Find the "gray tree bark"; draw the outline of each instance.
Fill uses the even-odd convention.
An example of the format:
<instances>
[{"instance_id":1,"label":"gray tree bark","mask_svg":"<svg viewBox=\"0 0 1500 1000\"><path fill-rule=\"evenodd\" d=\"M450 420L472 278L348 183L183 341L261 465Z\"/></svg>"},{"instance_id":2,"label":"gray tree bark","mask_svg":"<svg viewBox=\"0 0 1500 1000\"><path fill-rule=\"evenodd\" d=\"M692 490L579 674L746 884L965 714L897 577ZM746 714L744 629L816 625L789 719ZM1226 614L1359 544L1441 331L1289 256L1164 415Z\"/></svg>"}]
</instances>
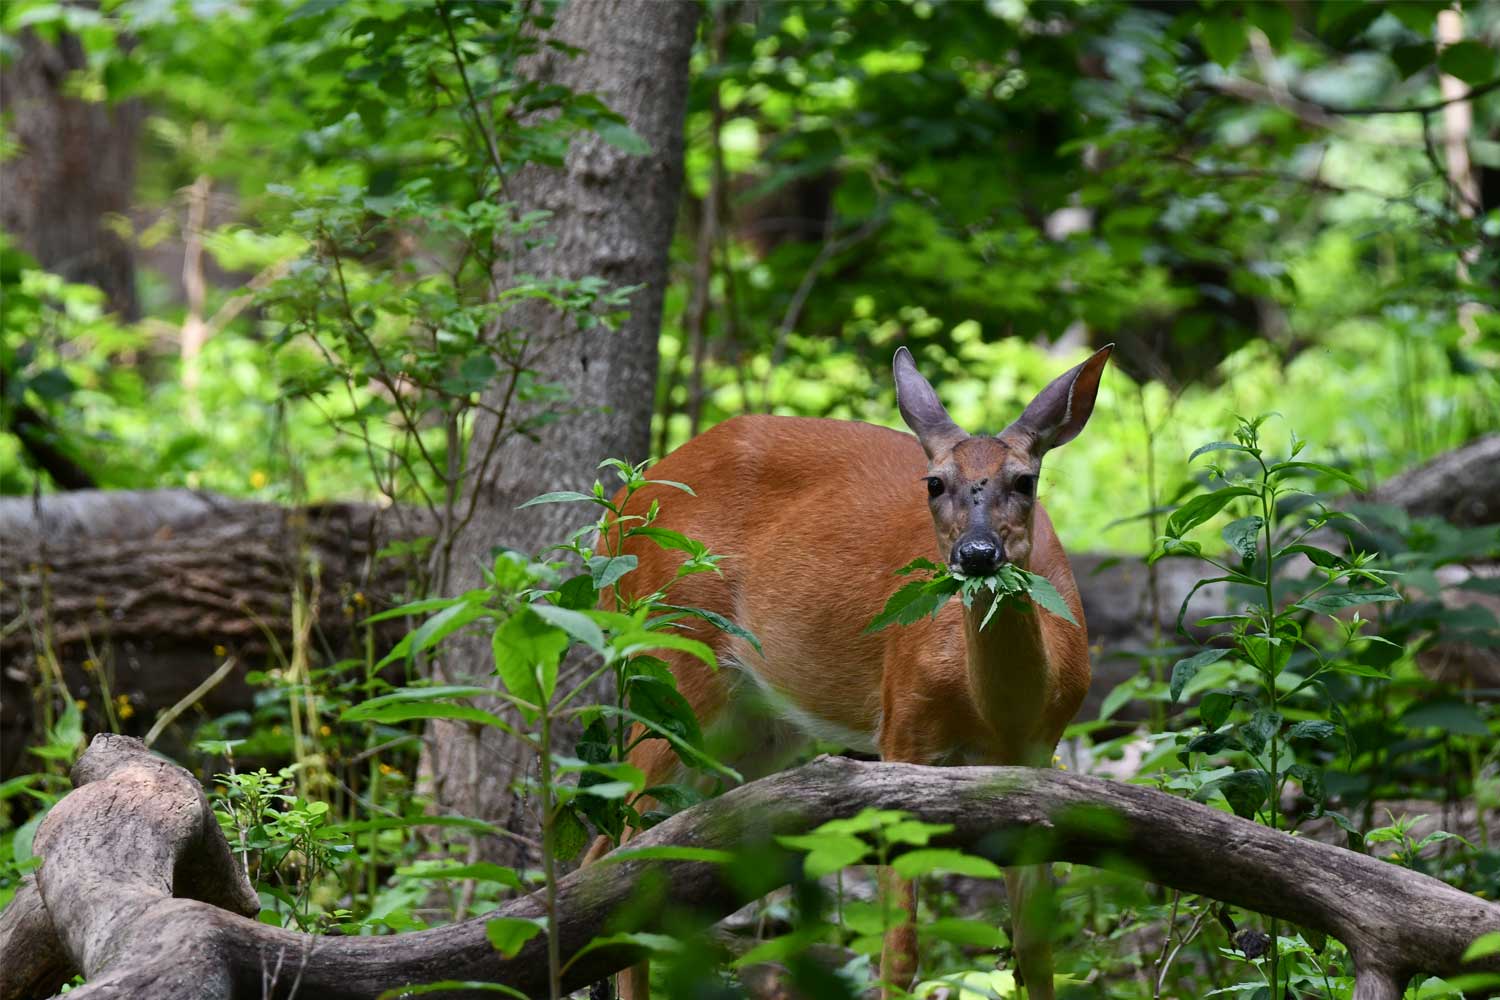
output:
<instances>
[{"instance_id":1,"label":"gray tree bark","mask_svg":"<svg viewBox=\"0 0 1500 1000\"><path fill-rule=\"evenodd\" d=\"M1477 937L1500 929L1500 906L1388 861L1300 838L1152 789L1052 770L872 764L828 757L750 784L670 818L618 852L561 880L557 888L558 943L565 964L600 933L633 930L680 932L688 918L707 923L797 876L797 855L775 841L869 807L900 810L953 828L933 844L960 847L1008 865L1019 856L1106 866L1122 864L1162 884L1322 931L1345 942L1356 966L1355 1000L1398 997L1407 980L1418 973L1500 972L1500 953L1464 963L1462 954ZM88 982L68 996L212 1000L235 997L373 998L388 989L440 980L496 982L533 996L547 993L546 935L537 935L507 960L485 938L485 921L492 917L540 918L545 912L542 892L509 902L490 915L428 931L384 937L312 937L254 922L257 898L231 854L198 784L186 770L152 755L137 740L101 734L72 769L76 789L53 808L34 840L43 867L27 876L0 921L0 1000L48 996L77 970ZM562 988L577 989L637 960L630 947L596 949L567 966ZM631 851L667 845L753 854L754 865L710 863L627 857ZM648 885L660 905L638 905ZM451 989L445 996L490 995Z\"/></svg>"},{"instance_id":2,"label":"gray tree bark","mask_svg":"<svg viewBox=\"0 0 1500 1000\"><path fill-rule=\"evenodd\" d=\"M573 60L548 47L521 69L526 76L560 83L577 93L595 93L647 142L651 152L636 157L592 135L574 141L561 172L531 165L507 184L506 196L523 212L541 209L551 214L544 242L510 262L509 274L577 279L595 275L615 287L640 286L630 299L630 317L617 332L576 332L573 320L537 302L511 318L541 349L534 368L567 391L572 402L532 440L512 438L503 445L492 477L469 486L480 493L476 514L455 545L449 590L456 593L479 585L496 545L532 552L562 540L591 516L576 505L545 505L517 511L517 505L545 491L589 488L602 458L646 459L657 374L657 342L670 246L681 185L684 118L690 54L700 7L690 2L639 3L634 0L576 0L562 8L549 36L584 51ZM426 776L441 806L510 828L526 824L509 789L525 764L523 751L496 732L443 722L429 730ZM487 641L459 641L446 646L433 673L447 683L472 683L493 673ZM492 420L481 419L474 431L475 449L498 431Z\"/></svg>"},{"instance_id":3,"label":"gray tree bark","mask_svg":"<svg viewBox=\"0 0 1500 1000\"><path fill-rule=\"evenodd\" d=\"M110 308L128 320L139 318L131 245L108 226L108 218L129 211L135 179L135 147L142 115L137 102L127 101L112 105L64 96L68 76L86 65L86 57L78 38L65 34L52 46L28 29L12 40L19 51L0 72L0 94L21 154L0 164L0 226L43 266L73 282L92 285L106 292Z\"/></svg>"}]
</instances>

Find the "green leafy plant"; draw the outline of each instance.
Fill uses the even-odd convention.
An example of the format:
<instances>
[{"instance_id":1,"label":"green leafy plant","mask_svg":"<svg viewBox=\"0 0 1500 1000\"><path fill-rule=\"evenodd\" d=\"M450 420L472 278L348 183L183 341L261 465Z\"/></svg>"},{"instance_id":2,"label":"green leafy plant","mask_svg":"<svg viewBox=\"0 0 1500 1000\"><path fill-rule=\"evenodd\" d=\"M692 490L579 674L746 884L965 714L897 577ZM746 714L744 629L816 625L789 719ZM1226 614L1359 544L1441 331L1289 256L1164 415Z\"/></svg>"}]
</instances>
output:
<instances>
[{"instance_id":1,"label":"green leafy plant","mask_svg":"<svg viewBox=\"0 0 1500 1000\"><path fill-rule=\"evenodd\" d=\"M898 575L909 575L920 572L930 574L927 578L912 580L893 593L882 610L866 628L865 632L875 632L894 625L910 625L925 616L935 617L954 595L958 595L967 609L984 595L990 595L991 600L979 627L987 626L998 609L1006 605L1023 610L1031 610L1032 604L1076 626L1077 621L1049 579L1009 563L1002 565L995 573L984 576L967 576L940 566L925 558L918 558L897 570Z\"/></svg>"}]
</instances>

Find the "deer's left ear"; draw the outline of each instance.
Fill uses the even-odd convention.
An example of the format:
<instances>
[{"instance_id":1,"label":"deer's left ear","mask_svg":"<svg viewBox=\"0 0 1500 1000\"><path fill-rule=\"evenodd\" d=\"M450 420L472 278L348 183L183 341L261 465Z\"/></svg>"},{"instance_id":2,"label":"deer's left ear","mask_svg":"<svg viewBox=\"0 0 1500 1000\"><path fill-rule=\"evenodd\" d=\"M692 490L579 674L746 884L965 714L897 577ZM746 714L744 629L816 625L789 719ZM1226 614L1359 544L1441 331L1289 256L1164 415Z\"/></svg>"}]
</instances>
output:
<instances>
[{"instance_id":1,"label":"deer's left ear","mask_svg":"<svg viewBox=\"0 0 1500 1000\"><path fill-rule=\"evenodd\" d=\"M1079 434L1091 415L1104 368L1114 346L1109 344L1099 350L1087 360L1055 379L1034 398L1021 415L1002 435L1006 437L1022 436L1028 440L1033 454L1039 456L1048 450L1066 443Z\"/></svg>"}]
</instances>

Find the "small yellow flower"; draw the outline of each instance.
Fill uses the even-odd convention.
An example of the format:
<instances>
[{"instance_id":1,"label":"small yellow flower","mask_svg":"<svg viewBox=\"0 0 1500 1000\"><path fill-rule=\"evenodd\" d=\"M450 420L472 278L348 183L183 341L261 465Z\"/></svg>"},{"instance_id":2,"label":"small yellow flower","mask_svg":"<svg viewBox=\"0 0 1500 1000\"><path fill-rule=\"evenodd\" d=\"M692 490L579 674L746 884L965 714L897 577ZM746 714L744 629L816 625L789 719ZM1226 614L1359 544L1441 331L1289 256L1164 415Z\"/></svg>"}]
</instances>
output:
<instances>
[{"instance_id":1,"label":"small yellow flower","mask_svg":"<svg viewBox=\"0 0 1500 1000\"><path fill-rule=\"evenodd\" d=\"M83 699L78 699L74 701L76 706L80 711L87 710L87 702Z\"/></svg>"},{"instance_id":2,"label":"small yellow flower","mask_svg":"<svg viewBox=\"0 0 1500 1000\"><path fill-rule=\"evenodd\" d=\"M356 605L361 605L365 604L366 600L362 592L356 591L353 596L353 600Z\"/></svg>"},{"instance_id":3,"label":"small yellow flower","mask_svg":"<svg viewBox=\"0 0 1500 1000\"><path fill-rule=\"evenodd\" d=\"M385 775L389 775L395 773L395 768L388 764L382 762L379 766L380 772Z\"/></svg>"},{"instance_id":4,"label":"small yellow flower","mask_svg":"<svg viewBox=\"0 0 1500 1000\"><path fill-rule=\"evenodd\" d=\"M320 736L327 737L331 736L332 730L328 725L324 724L319 727Z\"/></svg>"},{"instance_id":5,"label":"small yellow flower","mask_svg":"<svg viewBox=\"0 0 1500 1000\"><path fill-rule=\"evenodd\" d=\"M225 646L221 644L216 644L213 648L214 655L218 657L223 657L227 655L227 650Z\"/></svg>"},{"instance_id":6,"label":"small yellow flower","mask_svg":"<svg viewBox=\"0 0 1500 1000\"><path fill-rule=\"evenodd\" d=\"M250 474L249 481L253 489L262 489L268 483L268 477L264 471L257 469Z\"/></svg>"},{"instance_id":7,"label":"small yellow flower","mask_svg":"<svg viewBox=\"0 0 1500 1000\"><path fill-rule=\"evenodd\" d=\"M83 660L82 668L87 672L92 672L97 668L97 664L95 660L91 658Z\"/></svg>"},{"instance_id":8,"label":"small yellow flower","mask_svg":"<svg viewBox=\"0 0 1500 1000\"><path fill-rule=\"evenodd\" d=\"M122 721L132 718L135 713L134 707L127 703L119 707L118 712L119 717Z\"/></svg>"}]
</instances>

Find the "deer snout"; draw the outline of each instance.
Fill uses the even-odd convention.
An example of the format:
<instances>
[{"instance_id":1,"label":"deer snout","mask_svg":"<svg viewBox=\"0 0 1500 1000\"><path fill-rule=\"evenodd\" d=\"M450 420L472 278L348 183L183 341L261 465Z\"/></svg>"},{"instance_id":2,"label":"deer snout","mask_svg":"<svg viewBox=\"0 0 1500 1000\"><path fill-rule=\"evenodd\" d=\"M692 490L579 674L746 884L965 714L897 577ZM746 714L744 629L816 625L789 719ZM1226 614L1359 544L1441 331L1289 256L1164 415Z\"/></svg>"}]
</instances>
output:
<instances>
[{"instance_id":1,"label":"deer snout","mask_svg":"<svg viewBox=\"0 0 1500 1000\"><path fill-rule=\"evenodd\" d=\"M986 576L994 573L1000 566L1005 558L999 538L980 535L962 537L954 547L950 559L950 564L967 576Z\"/></svg>"}]
</instances>

